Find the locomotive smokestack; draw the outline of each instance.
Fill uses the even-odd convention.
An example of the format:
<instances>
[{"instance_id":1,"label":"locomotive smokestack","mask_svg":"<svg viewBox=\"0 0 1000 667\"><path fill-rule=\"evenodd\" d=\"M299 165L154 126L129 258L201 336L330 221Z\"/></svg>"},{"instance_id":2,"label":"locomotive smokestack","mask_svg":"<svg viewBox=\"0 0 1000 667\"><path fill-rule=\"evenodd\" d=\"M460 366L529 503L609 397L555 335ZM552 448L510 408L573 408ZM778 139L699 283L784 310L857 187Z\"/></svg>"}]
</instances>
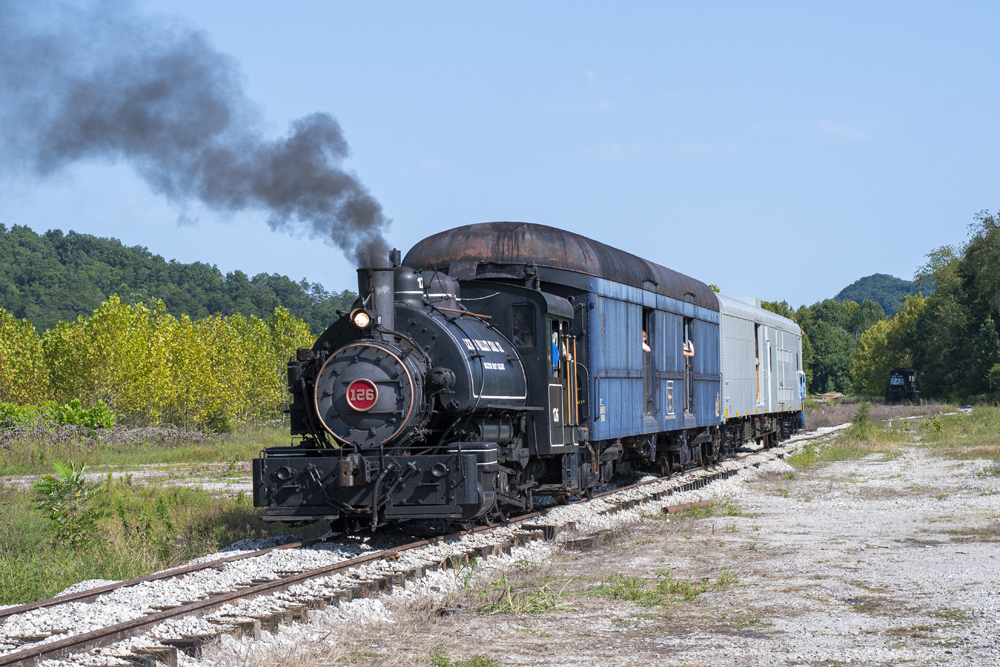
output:
<instances>
[{"instance_id":1,"label":"locomotive smokestack","mask_svg":"<svg viewBox=\"0 0 1000 667\"><path fill-rule=\"evenodd\" d=\"M359 295L366 305L367 309L374 311L379 319L380 324L384 329L394 330L394 320L395 304L394 283L395 273L392 268L363 268L358 270Z\"/></svg>"},{"instance_id":2,"label":"locomotive smokestack","mask_svg":"<svg viewBox=\"0 0 1000 667\"><path fill-rule=\"evenodd\" d=\"M390 224L377 200L342 164L350 152L339 123L329 113L316 113L294 120L285 137L268 138L262 133L259 108L247 97L238 63L210 45L206 34L175 21L141 15L130 2L96 2L83 8L71 3L0 1L0 168L17 175L51 176L80 161L125 161L155 191L179 207L178 223L192 221L186 209L193 203L226 214L263 210L272 229L306 234L335 246L359 266L381 266L389 249L382 235Z\"/></svg>"}]
</instances>

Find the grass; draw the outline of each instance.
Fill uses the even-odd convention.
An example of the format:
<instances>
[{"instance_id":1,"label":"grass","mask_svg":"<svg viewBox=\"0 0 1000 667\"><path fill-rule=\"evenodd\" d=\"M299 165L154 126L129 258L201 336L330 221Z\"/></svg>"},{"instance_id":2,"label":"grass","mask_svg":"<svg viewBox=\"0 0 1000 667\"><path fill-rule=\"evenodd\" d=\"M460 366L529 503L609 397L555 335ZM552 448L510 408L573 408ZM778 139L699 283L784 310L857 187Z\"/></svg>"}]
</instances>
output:
<instances>
[{"instance_id":1,"label":"grass","mask_svg":"<svg viewBox=\"0 0 1000 667\"><path fill-rule=\"evenodd\" d=\"M954 542L1000 542L1000 522L994 521L988 526L981 528L966 528L949 530L945 533L954 536L949 539Z\"/></svg>"},{"instance_id":2,"label":"grass","mask_svg":"<svg viewBox=\"0 0 1000 667\"><path fill-rule=\"evenodd\" d=\"M965 624L971 622L973 619L967 611L946 607L933 611L932 615L946 622L954 624Z\"/></svg>"},{"instance_id":3,"label":"grass","mask_svg":"<svg viewBox=\"0 0 1000 667\"><path fill-rule=\"evenodd\" d=\"M712 503L704 507L697 507L671 514L665 512L642 512L641 516L646 519L657 520L669 520L673 522L679 522L692 519L699 519L718 516L735 517L747 516L741 508L733 499L726 498L720 501Z\"/></svg>"},{"instance_id":4,"label":"grass","mask_svg":"<svg viewBox=\"0 0 1000 667\"><path fill-rule=\"evenodd\" d=\"M794 468L805 468L824 463L859 460L873 454L879 454L891 456L895 456L900 444L891 440L887 435L884 439L880 434L867 441L845 435L834 439L824 446L819 446L813 443L809 443L800 451L787 457L786 462ZM785 476L789 479L794 478Z\"/></svg>"},{"instance_id":5,"label":"grass","mask_svg":"<svg viewBox=\"0 0 1000 667\"><path fill-rule=\"evenodd\" d=\"M502 573L479 594L484 603L476 610L483 615L510 614L539 614L566 607L559 599L571 582L569 578L550 581L538 586L533 583L520 583L514 579L509 579L506 573Z\"/></svg>"},{"instance_id":6,"label":"grass","mask_svg":"<svg viewBox=\"0 0 1000 667\"><path fill-rule=\"evenodd\" d=\"M476 655L462 659L453 659L448 656L443 645L439 645L425 660L421 661L434 667L500 667L501 663L491 657L483 655Z\"/></svg>"},{"instance_id":7,"label":"grass","mask_svg":"<svg viewBox=\"0 0 1000 667\"><path fill-rule=\"evenodd\" d=\"M976 406L970 414L948 415L925 421L920 424L922 443L928 446L936 455L955 460L968 460L985 459L1000 462L1000 408L993 406Z\"/></svg>"},{"instance_id":8,"label":"grass","mask_svg":"<svg viewBox=\"0 0 1000 667\"><path fill-rule=\"evenodd\" d=\"M861 402L856 398L853 403L838 402L831 404L822 404L807 400L804 409L807 426L810 429L840 425L852 421ZM875 403L870 405L872 419L877 422L915 416L930 416L950 411L955 407L940 403L927 402L920 405L899 405L891 406Z\"/></svg>"},{"instance_id":9,"label":"grass","mask_svg":"<svg viewBox=\"0 0 1000 667\"><path fill-rule=\"evenodd\" d=\"M643 606L665 606L678 602L691 602L702 594L711 590L721 590L736 583L738 578L730 572L724 570L713 585L707 577L697 580L676 579L670 570L661 569L657 571L656 579L652 581L640 576L612 575L599 586L593 587L588 592L614 601L619 600L634 602Z\"/></svg>"},{"instance_id":10,"label":"grass","mask_svg":"<svg viewBox=\"0 0 1000 667\"><path fill-rule=\"evenodd\" d=\"M142 576L180 564L242 539L289 533L293 530L285 527L264 527L259 520L260 512L247 497L221 498L199 489L177 487L163 488L147 485L132 486L123 480L104 482L106 504L91 543L79 548L54 543L48 521L32 505L34 493L0 485L0 605L21 604L54 596L72 584L91 579L123 580ZM324 532L326 525L310 527L311 532Z\"/></svg>"},{"instance_id":11,"label":"grass","mask_svg":"<svg viewBox=\"0 0 1000 667\"><path fill-rule=\"evenodd\" d=\"M0 476L49 473L53 461L71 460L92 470L109 467L119 469L154 464L231 463L249 461L264 447L287 445L291 442L288 426L266 424L255 426L244 426L227 435L192 431L180 431L169 429L140 429L130 430L122 428L92 432L63 430L59 433L38 431L27 437L14 437L0 430Z\"/></svg>"}]
</instances>

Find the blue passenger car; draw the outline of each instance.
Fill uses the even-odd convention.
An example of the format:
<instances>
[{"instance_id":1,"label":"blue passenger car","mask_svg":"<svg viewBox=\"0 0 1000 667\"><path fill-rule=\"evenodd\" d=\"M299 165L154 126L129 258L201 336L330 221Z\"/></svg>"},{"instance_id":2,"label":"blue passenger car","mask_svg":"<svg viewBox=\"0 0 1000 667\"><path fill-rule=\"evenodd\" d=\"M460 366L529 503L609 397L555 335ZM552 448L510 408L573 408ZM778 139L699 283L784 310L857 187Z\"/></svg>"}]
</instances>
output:
<instances>
[{"instance_id":1,"label":"blue passenger car","mask_svg":"<svg viewBox=\"0 0 1000 667\"><path fill-rule=\"evenodd\" d=\"M536 492L559 494L579 491L609 478L615 464L627 460L637 466L657 466L667 473L689 463L715 460L720 454L721 381L719 359L719 309L717 297L707 285L652 262L567 231L526 223L485 223L457 228L429 237L412 248L402 262L419 270L436 270L460 281L463 306L486 315L513 341L525 339L517 324L526 322L528 307L535 329L531 340L545 342L530 349L520 348L529 376L528 403L547 416L527 429L532 455L563 455L561 479L540 486Z\"/></svg>"}]
</instances>

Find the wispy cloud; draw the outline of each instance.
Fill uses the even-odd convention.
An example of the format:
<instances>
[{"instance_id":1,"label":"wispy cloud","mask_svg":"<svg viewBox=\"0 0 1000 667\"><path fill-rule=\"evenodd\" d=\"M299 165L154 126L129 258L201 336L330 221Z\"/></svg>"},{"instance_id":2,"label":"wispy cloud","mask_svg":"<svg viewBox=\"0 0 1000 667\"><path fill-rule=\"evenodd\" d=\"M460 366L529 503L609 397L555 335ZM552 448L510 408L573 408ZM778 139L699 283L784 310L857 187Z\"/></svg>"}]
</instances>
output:
<instances>
[{"instance_id":1,"label":"wispy cloud","mask_svg":"<svg viewBox=\"0 0 1000 667\"><path fill-rule=\"evenodd\" d=\"M872 133L868 130L856 125L847 124L827 119L822 119L813 121L817 129L822 133L848 139L861 139L870 137Z\"/></svg>"},{"instance_id":2,"label":"wispy cloud","mask_svg":"<svg viewBox=\"0 0 1000 667\"><path fill-rule=\"evenodd\" d=\"M781 135L799 138L821 135L848 140L864 140L876 137L879 128L889 123L889 119L879 118L860 120L823 117L810 119L792 119L784 117L775 117L755 129L764 133Z\"/></svg>"},{"instance_id":3,"label":"wispy cloud","mask_svg":"<svg viewBox=\"0 0 1000 667\"><path fill-rule=\"evenodd\" d=\"M707 155L714 154L733 153L740 150L740 146L734 143L720 144L697 142L689 142L675 147L669 152L679 155Z\"/></svg>"},{"instance_id":4,"label":"wispy cloud","mask_svg":"<svg viewBox=\"0 0 1000 667\"><path fill-rule=\"evenodd\" d=\"M621 111L621 106L616 102L608 100L597 102L590 102L563 101L547 104L544 109L549 113L564 114L611 113Z\"/></svg>"}]
</instances>

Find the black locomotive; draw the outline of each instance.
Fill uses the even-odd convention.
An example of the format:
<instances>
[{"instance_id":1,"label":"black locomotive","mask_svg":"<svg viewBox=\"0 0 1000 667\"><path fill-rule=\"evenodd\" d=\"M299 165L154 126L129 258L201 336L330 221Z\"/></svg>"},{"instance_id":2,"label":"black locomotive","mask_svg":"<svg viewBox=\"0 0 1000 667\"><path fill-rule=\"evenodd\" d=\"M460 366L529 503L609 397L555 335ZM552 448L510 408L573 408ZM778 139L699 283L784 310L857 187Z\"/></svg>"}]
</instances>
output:
<instances>
[{"instance_id":1,"label":"black locomotive","mask_svg":"<svg viewBox=\"0 0 1000 667\"><path fill-rule=\"evenodd\" d=\"M904 402L919 402L919 378L921 374L914 369L906 368L894 368L890 373L889 382L885 390L885 404L898 404Z\"/></svg>"},{"instance_id":2,"label":"black locomotive","mask_svg":"<svg viewBox=\"0 0 1000 667\"><path fill-rule=\"evenodd\" d=\"M391 267L358 270L360 299L322 334L311 349L301 349L288 367L291 432L301 438L296 446L265 449L253 465L254 500L269 521L302 522L322 520L371 523L408 518L441 519L459 523L500 518L510 511L531 509L535 496L584 494L609 481L621 462L666 472L713 461L749 439L773 443L798 429L801 405L793 360L799 360L798 327L752 305L723 307L707 285L661 266L570 232L527 223L485 223L443 232L422 241L402 259L396 250L390 256ZM729 340L732 383L723 381L722 349ZM720 338L721 321L731 321L729 336Z\"/></svg>"}]
</instances>

